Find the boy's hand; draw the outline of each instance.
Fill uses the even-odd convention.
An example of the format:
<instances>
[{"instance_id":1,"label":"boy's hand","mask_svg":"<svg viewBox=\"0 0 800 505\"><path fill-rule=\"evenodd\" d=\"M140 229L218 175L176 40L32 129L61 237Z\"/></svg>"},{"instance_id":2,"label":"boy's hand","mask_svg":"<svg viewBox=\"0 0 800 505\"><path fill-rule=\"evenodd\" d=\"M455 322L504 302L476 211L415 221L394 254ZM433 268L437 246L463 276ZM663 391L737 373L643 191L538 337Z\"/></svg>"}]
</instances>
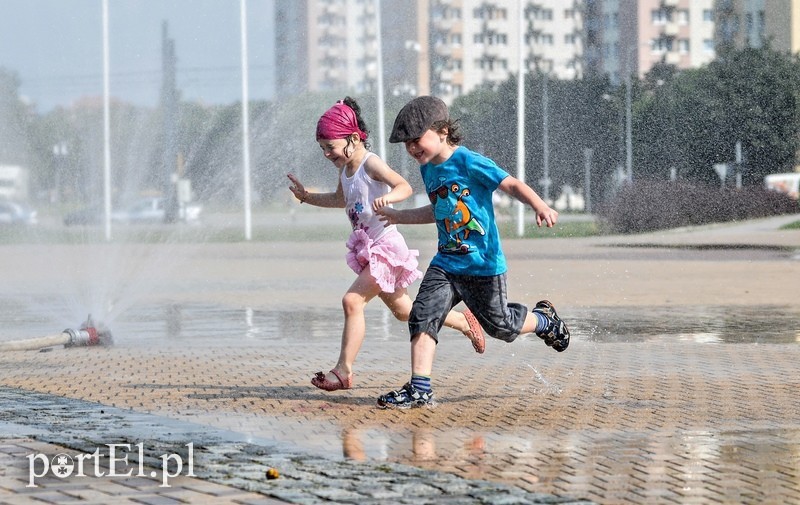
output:
<instances>
[{"instance_id":1,"label":"boy's hand","mask_svg":"<svg viewBox=\"0 0 800 505\"><path fill-rule=\"evenodd\" d=\"M394 224L398 224L398 219L399 211L391 207L383 206L375 211L378 216L380 221L384 222L384 227L389 226Z\"/></svg>"},{"instance_id":2,"label":"boy's hand","mask_svg":"<svg viewBox=\"0 0 800 505\"><path fill-rule=\"evenodd\" d=\"M558 218L558 212L548 206L545 208L540 210L536 209L536 218L537 226L541 227L543 223L549 228L554 226L557 222Z\"/></svg>"}]
</instances>

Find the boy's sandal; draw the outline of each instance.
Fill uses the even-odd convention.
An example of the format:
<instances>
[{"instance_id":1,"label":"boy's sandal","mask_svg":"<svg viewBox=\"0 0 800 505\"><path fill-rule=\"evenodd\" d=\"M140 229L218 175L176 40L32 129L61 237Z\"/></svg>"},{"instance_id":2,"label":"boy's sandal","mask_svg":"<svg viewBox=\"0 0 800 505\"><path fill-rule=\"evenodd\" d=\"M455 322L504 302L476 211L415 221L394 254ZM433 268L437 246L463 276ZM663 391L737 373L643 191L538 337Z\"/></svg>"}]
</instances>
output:
<instances>
[{"instance_id":1,"label":"boy's sandal","mask_svg":"<svg viewBox=\"0 0 800 505\"><path fill-rule=\"evenodd\" d=\"M474 314L467 308L463 313L469 325L469 330L465 334L470 340L476 352L480 354L484 353L485 349L485 339L482 328Z\"/></svg>"},{"instance_id":2,"label":"boy's sandal","mask_svg":"<svg viewBox=\"0 0 800 505\"><path fill-rule=\"evenodd\" d=\"M335 369L331 369L330 373L334 374L338 380L338 382L331 381L327 379L324 372L317 372L314 378L312 378L311 383L318 388L328 391L334 391L342 389L350 389L352 386L352 375L349 377L344 377Z\"/></svg>"}]
</instances>

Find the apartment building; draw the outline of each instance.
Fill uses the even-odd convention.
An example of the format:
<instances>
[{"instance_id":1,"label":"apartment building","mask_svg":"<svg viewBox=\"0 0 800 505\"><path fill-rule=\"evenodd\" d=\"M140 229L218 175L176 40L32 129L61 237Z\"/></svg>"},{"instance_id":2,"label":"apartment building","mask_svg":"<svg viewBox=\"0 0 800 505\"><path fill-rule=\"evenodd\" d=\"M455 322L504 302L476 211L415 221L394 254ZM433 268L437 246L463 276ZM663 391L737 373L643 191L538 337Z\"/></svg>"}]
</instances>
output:
<instances>
[{"instance_id":1,"label":"apartment building","mask_svg":"<svg viewBox=\"0 0 800 505\"><path fill-rule=\"evenodd\" d=\"M546 73L560 79L580 78L583 74L583 13L581 2L557 0L528 1L510 0L382 0L277 0L275 4L278 75L276 80L278 96L309 90L314 91L337 89L367 92L375 88L377 80L377 5L381 6L382 62L385 92L397 95L435 94L448 101L483 85L493 86L505 81L518 72L521 57L526 71Z\"/></svg>"},{"instance_id":2,"label":"apartment building","mask_svg":"<svg viewBox=\"0 0 800 505\"><path fill-rule=\"evenodd\" d=\"M717 13L717 39L721 49L749 47L761 47L768 42L773 49L797 54L800 50L800 0L717 0L716 5Z\"/></svg>"},{"instance_id":3,"label":"apartment building","mask_svg":"<svg viewBox=\"0 0 800 505\"><path fill-rule=\"evenodd\" d=\"M447 101L481 86L495 86L518 73L521 64L524 71L545 73L559 79L575 79L583 76L583 11L580 2L552 0L536 1L502 0L429 0L431 91Z\"/></svg>"},{"instance_id":4,"label":"apartment building","mask_svg":"<svg viewBox=\"0 0 800 505\"><path fill-rule=\"evenodd\" d=\"M277 0L275 4L277 67L276 92L279 97L303 91L345 90L357 93L369 92L376 87L378 68L377 3L373 0Z\"/></svg>"},{"instance_id":5,"label":"apartment building","mask_svg":"<svg viewBox=\"0 0 800 505\"><path fill-rule=\"evenodd\" d=\"M673 65L680 69L699 67L713 60L715 56L714 43L714 0L605 0L598 3L597 12L601 18L598 24L600 33L596 39L601 46L599 51L601 72L608 74L613 82L620 82L628 73L642 77L655 65L662 63Z\"/></svg>"},{"instance_id":6,"label":"apartment building","mask_svg":"<svg viewBox=\"0 0 800 505\"><path fill-rule=\"evenodd\" d=\"M521 66L525 72L546 74L558 79L578 79L591 74L606 74L617 84L628 75L645 76L656 64L665 63L683 69L700 67L711 62L724 47L760 46L768 40L776 50L800 51L800 0L309 0L275 0L278 75L276 80L278 96L304 91L341 90L358 93L375 91L378 80L378 47L382 47L382 74L385 93L401 97L432 93L448 101L482 86L493 87L517 74Z\"/></svg>"}]
</instances>

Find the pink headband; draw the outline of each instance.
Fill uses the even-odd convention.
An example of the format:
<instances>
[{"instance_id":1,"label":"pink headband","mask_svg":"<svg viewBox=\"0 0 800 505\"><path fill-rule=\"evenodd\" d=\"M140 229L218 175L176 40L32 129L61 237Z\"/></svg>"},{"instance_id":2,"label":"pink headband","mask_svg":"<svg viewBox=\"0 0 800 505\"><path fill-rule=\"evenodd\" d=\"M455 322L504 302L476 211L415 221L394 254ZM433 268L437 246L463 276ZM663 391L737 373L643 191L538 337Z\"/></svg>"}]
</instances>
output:
<instances>
[{"instance_id":1,"label":"pink headband","mask_svg":"<svg viewBox=\"0 0 800 505\"><path fill-rule=\"evenodd\" d=\"M363 142L367 138L367 134L359 129L355 111L340 100L323 114L318 121L316 133L316 139L342 139L347 137L353 133L357 133Z\"/></svg>"}]
</instances>

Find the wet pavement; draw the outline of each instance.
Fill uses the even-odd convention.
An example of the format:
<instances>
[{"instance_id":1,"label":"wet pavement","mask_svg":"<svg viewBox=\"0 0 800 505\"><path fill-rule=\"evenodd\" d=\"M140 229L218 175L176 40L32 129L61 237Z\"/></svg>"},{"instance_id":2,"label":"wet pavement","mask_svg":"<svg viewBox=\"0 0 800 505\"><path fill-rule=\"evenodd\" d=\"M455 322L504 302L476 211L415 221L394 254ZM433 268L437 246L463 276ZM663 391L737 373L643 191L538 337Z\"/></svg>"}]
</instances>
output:
<instances>
[{"instance_id":1,"label":"wet pavement","mask_svg":"<svg viewBox=\"0 0 800 505\"><path fill-rule=\"evenodd\" d=\"M629 237L507 241L510 299L530 302L549 297L572 328L573 342L565 353L555 353L534 337L523 337L510 345L490 339L485 355L477 355L463 336L447 329L439 345L433 380L438 402L436 408L397 412L374 408L375 397L408 380L407 330L375 302L367 310L368 335L356 364L355 389L326 394L308 384L313 372L330 368L337 358L341 321L338 302L353 277L341 260L342 242L133 246L87 251L85 246L40 245L4 246L4 285L0 287L0 342L54 333L105 309L117 343L112 347L3 352L0 358L0 461L0 502L109 502L109 498L146 503L800 503L800 415L797 368L800 358L799 231L777 231L779 224L800 219L793 217ZM108 444L128 444L131 476L42 476L39 487L28 487L30 455L108 454ZM192 444L192 472L161 467L162 459L187 461L187 444ZM79 302L96 292L105 293L92 309ZM415 239L424 263L431 244ZM160 487L164 475L174 475L171 487ZM269 468L278 470L279 479L267 479Z\"/></svg>"}]
</instances>

